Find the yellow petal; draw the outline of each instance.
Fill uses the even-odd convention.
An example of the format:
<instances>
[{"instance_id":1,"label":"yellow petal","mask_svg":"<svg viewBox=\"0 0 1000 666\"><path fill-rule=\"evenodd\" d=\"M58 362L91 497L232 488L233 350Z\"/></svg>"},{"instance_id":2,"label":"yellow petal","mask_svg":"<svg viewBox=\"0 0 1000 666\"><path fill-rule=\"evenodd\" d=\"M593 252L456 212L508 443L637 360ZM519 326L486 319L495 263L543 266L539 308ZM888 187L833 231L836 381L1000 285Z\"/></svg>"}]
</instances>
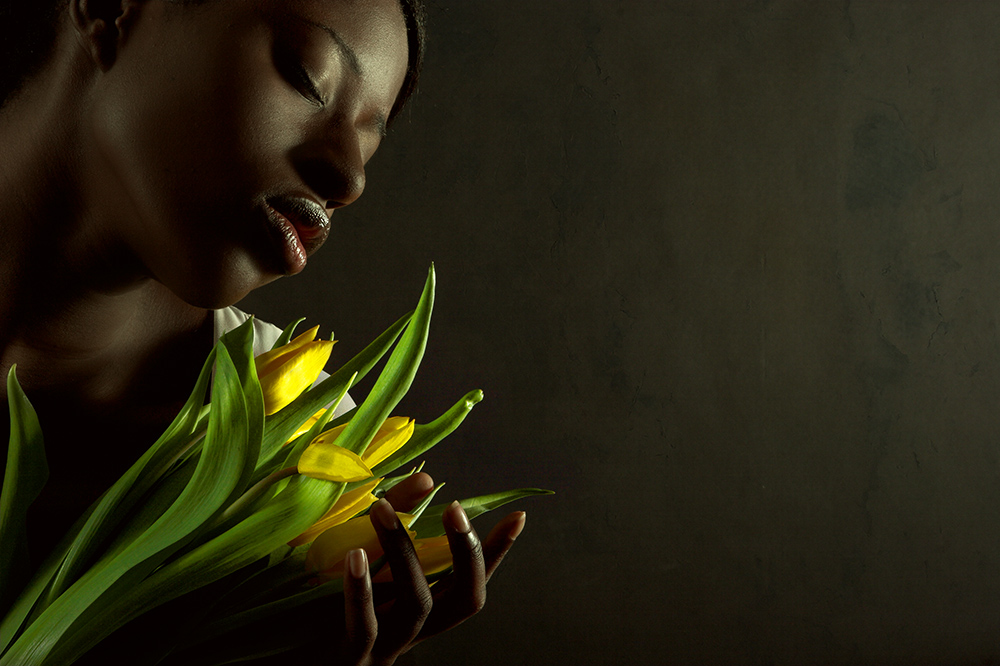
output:
<instances>
[{"instance_id":1,"label":"yellow petal","mask_svg":"<svg viewBox=\"0 0 1000 666\"><path fill-rule=\"evenodd\" d=\"M327 409L322 409L318 411L299 427L295 433L285 442L287 444L306 432L326 413Z\"/></svg>"},{"instance_id":2,"label":"yellow petal","mask_svg":"<svg viewBox=\"0 0 1000 666\"><path fill-rule=\"evenodd\" d=\"M308 551L305 559L306 571L320 573L323 580L330 580L342 576L344 569L344 559L348 551L357 548L364 548L370 563L383 555L383 550L369 516L362 515L327 530L317 537ZM413 516L397 512L397 516L405 526L413 522Z\"/></svg>"},{"instance_id":3,"label":"yellow petal","mask_svg":"<svg viewBox=\"0 0 1000 666\"><path fill-rule=\"evenodd\" d=\"M339 435L345 430L348 424L347 423L329 429L323 432L321 436L327 441L334 442Z\"/></svg>"},{"instance_id":4,"label":"yellow petal","mask_svg":"<svg viewBox=\"0 0 1000 666\"><path fill-rule=\"evenodd\" d=\"M440 572L452 566L452 555L447 536L442 536L415 540L414 545L424 573L427 576Z\"/></svg>"},{"instance_id":5,"label":"yellow petal","mask_svg":"<svg viewBox=\"0 0 1000 666\"><path fill-rule=\"evenodd\" d=\"M290 354L294 354L296 351L307 343L313 341L318 331L319 325L314 327L301 334L285 345L281 346L259 355L255 359L256 369L259 376L272 372L274 368L281 364L281 358Z\"/></svg>"},{"instance_id":6,"label":"yellow petal","mask_svg":"<svg viewBox=\"0 0 1000 666\"><path fill-rule=\"evenodd\" d=\"M405 417L390 417L384 422L363 454L362 459L369 467L373 468L392 455L408 441L414 432L414 421Z\"/></svg>"},{"instance_id":7,"label":"yellow petal","mask_svg":"<svg viewBox=\"0 0 1000 666\"><path fill-rule=\"evenodd\" d=\"M371 492L383 479L377 478L352 491L343 494L329 511L303 533L288 543L289 547L295 547L312 541L321 533L337 525L342 524L357 514L365 510L378 499Z\"/></svg>"},{"instance_id":8,"label":"yellow petal","mask_svg":"<svg viewBox=\"0 0 1000 666\"><path fill-rule=\"evenodd\" d=\"M414 421L406 417L394 416L386 419L380 427L366 449L361 458L369 468L373 468L393 454L409 440L414 430ZM348 425L344 424L324 432L322 436L325 441L334 441Z\"/></svg>"},{"instance_id":9,"label":"yellow petal","mask_svg":"<svg viewBox=\"0 0 1000 666\"><path fill-rule=\"evenodd\" d=\"M373 476L370 469L358 455L333 443L332 439L325 439L325 434L318 437L303 451L298 464L299 473L309 477L338 482L350 482L364 480Z\"/></svg>"},{"instance_id":10,"label":"yellow petal","mask_svg":"<svg viewBox=\"0 0 1000 666\"><path fill-rule=\"evenodd\" d=\"M348 551L357 548L364 548L371 562L383 553L369 516L365 515L357 517L323 532L313 542L307 553L305 562L307 571L322 572L335 578L343 573L343 561Z\"/></svg>"},{"instance_id":11,"label":"yellow petal","mask_svg":"<svg viewBox=\"0 0 1000 666\"><path fill-rule=\"evenodd\" d=\"M415 539L413 544L424 575L428 576L443 571L452 566L452 556L447 536L440 536L423 539ZM392 580L392 575L389 567L384 567L373 579L374 583L388 582Z\"/></svg>"},{"instance_id":12,"label":"yellow petal","mask_svg":"<svg viewBox=\"0 0 1000 666\"><path fill-rule=\"evenodd\" d=\"M270 416L286 406L314 383L328 360L332 351L333 341L312 341L300 348L292 355L278 359L282 361L269 372L259 377L264 397L265 413Z\"/></svg>"}]
</instances>

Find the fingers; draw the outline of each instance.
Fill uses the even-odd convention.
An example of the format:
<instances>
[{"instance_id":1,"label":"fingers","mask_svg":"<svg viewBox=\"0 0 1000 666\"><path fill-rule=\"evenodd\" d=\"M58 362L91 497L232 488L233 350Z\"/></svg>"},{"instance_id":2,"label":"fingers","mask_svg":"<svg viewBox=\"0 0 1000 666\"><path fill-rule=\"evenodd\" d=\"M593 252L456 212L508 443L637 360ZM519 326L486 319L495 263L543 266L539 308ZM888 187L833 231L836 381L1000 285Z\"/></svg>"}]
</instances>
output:
<instances>
[{"instance_id":1,"label":"fingers","mask_svg":"<svg viewBox=\"0 0 1000 666\"><path fill-rule=\"evenodd\" d=\"M388 665L418 641L456 626L481 610L485 604L487 582L524 528L526 516L524 512L515 512L502 519L491 531L485 542L480 541L460 504L456 501L444 511L443 520L453 564L453 572L435 587L436 595L432 596L409 535L398 519L392 505L383 498L371 508L371 518L392 573L393 600L386 610L380 607L377 620L367 559L361 550L351 551L347 557L344 585L347 631L342 652L344 663ZM429 478L415 483L406 493L418 492L421 484L430 483Z\"/></svg>"},{"instance_id":2,"label":"fingers","mask_svg":"<svg viewBox=\"0 0 1000 666\"><path fill-rule=\"evenodd\" d=\"M425 624L420 637L425 638L453 627L479 612L486 603L486 584L487 580L482 545L460 504L456 501L447 508L442 517L452 556L453 571L435 601L434 612Z\"/></svg>"},{"instance_id":3,"label":"fingers","mask_svg":"<svg viewBox=\"0 0 1000 666\"><path fill-rule=\"evenodd\" d=\"M485 542L484 551L486 580L488 581L523 529L526 521L526 512L518 511L510 514L503 519L492 529Z\"/></svg>"},{"instance_id":4,"label":"fingers","mask_svg":"<svg viewBox=\"0 0 1000 666\"><path fill-rule=\"evenodd\" d=\"M480 611L486 603L486 578L482 544L459 502L455 501L444 511L443 520L448 538L453 561L452 592L456 596L453 605L456 612L468 617Z\"/></svg>"},{"instance_id":5,"label":"fingers","mask_svg":"<svg viewBox=\"0 0 1000 666\"><path fill-rule=\"evenodd\" d=\"M399 483L386 493L385 498L397 511L408 512L416 506L433 489L434 485L431 475L421 472L412 475Z\"/></svg>"},{"instance_id":6,"label":"fingers","mask_svg":"<svg viewBox=\"0 0 1000 666\"><path fill-rule=\"evenodd\" d=\"M380 625L378 641L371 654L376 663L392 663L396 656L404 652L419 633L431 610L432 597L409 535L398 519L391 504L384 499L373 505L371 512L372 520L392 573L395 599Z\"/></svg>"},{"instance_id":7,"label":"fingers","mask_svg":"<svg viewBox=\"0 0 1000 666\"><path fill-rule=\"evenodd\" d=\"M341 663L350 664L366 664L376 639L378 629L373 603L372 589L367 556L363 549L354 549L347 554L344 581L344 589L346 630L341 652L342 656Z\"/></svg>"}]
</instances>

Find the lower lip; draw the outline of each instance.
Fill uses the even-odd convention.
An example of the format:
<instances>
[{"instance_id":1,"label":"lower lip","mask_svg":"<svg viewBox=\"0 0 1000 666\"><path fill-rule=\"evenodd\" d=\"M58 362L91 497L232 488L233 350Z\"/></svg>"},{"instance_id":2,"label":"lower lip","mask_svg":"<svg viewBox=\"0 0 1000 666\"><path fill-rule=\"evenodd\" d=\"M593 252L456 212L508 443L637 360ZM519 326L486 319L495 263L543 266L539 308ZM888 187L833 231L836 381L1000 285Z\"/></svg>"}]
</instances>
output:
<instances>
[{"instance_id":1,"label":"lower lip","mask_svg":"<svg viewBox=\"0 0 1000 666\"><path fill-rule=\"evenodd\" d=\"M284 263L287 274L292 275L299 273L305 268L307 261L307 253L293 224L285 217L270 207L270 216L274 229L279 237L279 241L282 246Z\"/></svg>"}]
</instances>

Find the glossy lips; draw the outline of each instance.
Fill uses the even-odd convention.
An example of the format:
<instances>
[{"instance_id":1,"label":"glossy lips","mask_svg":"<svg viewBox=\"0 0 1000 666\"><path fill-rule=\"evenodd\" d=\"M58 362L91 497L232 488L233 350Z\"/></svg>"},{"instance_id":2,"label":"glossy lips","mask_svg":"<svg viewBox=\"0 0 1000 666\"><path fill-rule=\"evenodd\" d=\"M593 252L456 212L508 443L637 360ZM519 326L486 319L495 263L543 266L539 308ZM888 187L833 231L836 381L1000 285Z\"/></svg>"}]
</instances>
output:
<instances>
[{"instance_id":1,"label":"glossy lips","mask_svg":"<svg viewBox=\"0 0 1000 666\"><path fill-rule=\"evenodd\" d=\"M305 266L308 257L324 243L330 232L330 219L324 208L310 199L299 197L276 196L267 198L268 217L273 230L280 236L284 249L285 266L288 273L293 274L300 272Z\"/></svg>"}]
</instances>

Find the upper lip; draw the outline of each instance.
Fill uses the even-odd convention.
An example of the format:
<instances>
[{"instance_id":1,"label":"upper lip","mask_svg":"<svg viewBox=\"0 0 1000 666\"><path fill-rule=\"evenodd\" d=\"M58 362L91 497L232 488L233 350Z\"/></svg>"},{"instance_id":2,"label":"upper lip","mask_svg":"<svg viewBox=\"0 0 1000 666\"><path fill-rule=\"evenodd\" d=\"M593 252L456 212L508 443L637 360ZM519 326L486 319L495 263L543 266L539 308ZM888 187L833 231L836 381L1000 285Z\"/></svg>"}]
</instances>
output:
<instances>
[{"instance_id":1,"label":"upper lip","mask_svg":"<svg viewBox=\"0 0 1000 666\"><path fill-rule=\"evenodd\" d=\"M309 198L293 196L274 196L267 199L268 205L292 224L307 254L311 254L324 243L329 234L331 225L330 218L324 207Z\"/></svg>"}]
</instances>

